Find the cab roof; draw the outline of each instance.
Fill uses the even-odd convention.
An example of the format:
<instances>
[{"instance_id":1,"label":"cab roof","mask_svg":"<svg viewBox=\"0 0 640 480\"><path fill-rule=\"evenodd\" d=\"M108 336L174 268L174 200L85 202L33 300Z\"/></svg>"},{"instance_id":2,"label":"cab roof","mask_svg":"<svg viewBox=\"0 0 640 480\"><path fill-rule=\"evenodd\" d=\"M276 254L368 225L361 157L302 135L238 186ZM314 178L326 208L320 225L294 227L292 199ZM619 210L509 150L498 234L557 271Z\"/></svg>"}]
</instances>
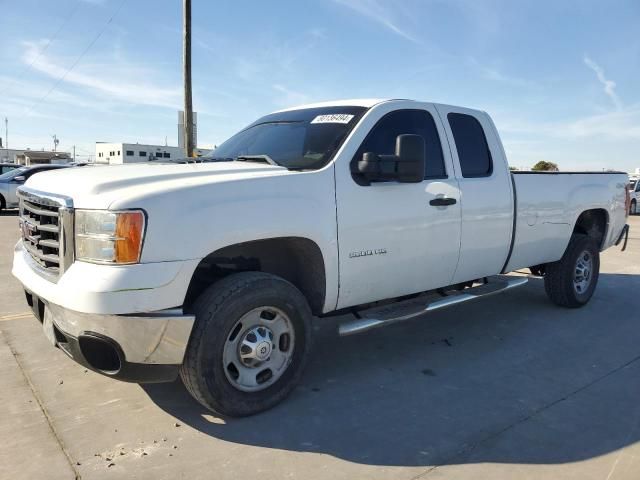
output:
<instances>
[{"instance_id":1,"label":"cab roof","mask_svg":"<svg viewBox=\"0 0 640 480\"><path fill-rule=\"evenodd\" d=\"M279 110L271 113L277 113L295 110L299 110L311 108L332 107L345 107L349 106L370 108L381 103L390 102L409 102L422 103L424 102L411 99L391 98L366 98L364 99L348 99L322 102L300 105ZM475 112L479 114L487 113L481 110L473 108L450 105L446 105L444 106L459 108L463 108L469 111ZM444 105L434 102L425 102L437 105Z\"/></svg>"},{"instance_id":2,"label":"cab roof","mask_svg":"<svg viewBox=\"0 0 640 480\"><path fill-rule=\"evenodd\" d=\"M346 99L344 100L339 100L322 102L300 105L279 110L273 113L310 108L349 106L357 106L369 108L379 103L394 100L392 99Z\"/></svg>"}]
</instances>

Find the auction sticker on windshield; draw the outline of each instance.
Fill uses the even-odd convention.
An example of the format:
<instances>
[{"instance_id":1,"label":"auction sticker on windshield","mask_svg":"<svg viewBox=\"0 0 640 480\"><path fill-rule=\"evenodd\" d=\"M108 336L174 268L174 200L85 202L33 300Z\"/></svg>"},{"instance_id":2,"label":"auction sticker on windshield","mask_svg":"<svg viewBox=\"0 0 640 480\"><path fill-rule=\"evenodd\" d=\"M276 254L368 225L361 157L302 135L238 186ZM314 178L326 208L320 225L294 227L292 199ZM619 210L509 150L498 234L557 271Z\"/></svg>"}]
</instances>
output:
<instances>
[{"instance_id":1,"label":"auction sticker on windshield","mask_svg":"<svg viewBox=\"0 0 640 480\"><path fill-rule=\"evenodd\" d=\"M326 114L324 115L318 115L309 123L313 124L326 123L335 123L346 124L350 122L354 115L348 114Z\"/></svg>"}]
</instances>

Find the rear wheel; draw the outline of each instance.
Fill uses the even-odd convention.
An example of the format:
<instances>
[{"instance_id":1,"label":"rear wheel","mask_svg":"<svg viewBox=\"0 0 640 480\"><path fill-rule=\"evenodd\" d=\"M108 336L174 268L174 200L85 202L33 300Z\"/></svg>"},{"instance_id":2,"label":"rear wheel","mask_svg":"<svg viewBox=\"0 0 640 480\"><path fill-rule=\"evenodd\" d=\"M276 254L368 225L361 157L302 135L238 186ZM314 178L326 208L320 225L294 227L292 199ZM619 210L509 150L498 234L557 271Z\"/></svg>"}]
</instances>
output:
<instances>
[{"instance_id":1,"label":"rear wheel","mask_svg":"<svg viewBox=\"0 0 640 480\"><path fill-rule=\"evenodd\" d=\"M208 288L196 301L193 308L196 320L181 372L182 381L194 398L204 406L221 414L232 416L244 416L254 414L272 407L288 395L301 377L309 352L311 340L311 312L304 296L291 284L282 278L258 272L247 272L229 276Z\"/></svg>"},{"instance_id":2,"label":"rear wheel","mask_svg":"<svg viewBox=\"0 0 640 480\"><path fill-rule=\"evenodd\" d=\"M564 307L575 308L585 305L591 298L595 290L599 275L599 251L598 246L594 239L584 234L574 234L571 238L568 246L561 260L546 265L544 280L546 293L553 302Z\"/></svg>"}]
</instances>

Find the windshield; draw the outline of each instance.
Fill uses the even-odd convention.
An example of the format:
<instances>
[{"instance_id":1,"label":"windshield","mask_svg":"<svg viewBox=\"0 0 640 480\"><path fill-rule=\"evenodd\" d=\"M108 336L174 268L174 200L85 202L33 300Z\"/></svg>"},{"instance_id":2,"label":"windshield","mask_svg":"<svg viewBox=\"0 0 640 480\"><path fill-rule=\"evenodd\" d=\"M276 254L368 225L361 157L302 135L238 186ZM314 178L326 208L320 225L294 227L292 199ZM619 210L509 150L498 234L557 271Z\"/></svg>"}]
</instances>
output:
<instances>
[{"instance_id":1,"label":"windshield","mask_svg":"<svg viewBox=\"0 0 640 480\"><path fill-rule=\"evenodd\" d=\"M21 167L10 171L1 175L0 176L0 180L12 179L16 176L18 176L25 172L29 168L25 167Z\"/></svg>"},{"instance_id":2,"label":"windshield","mask_svg":"<svg viewBox=\"0 0 640 480\"><path fill-rule=\"evenodd\" d=\"M206 157L216 160L234 160L240 157L266 156L278 165L297 170L318 169L328 164L347 136L367 109L363 107L321 107L275 113L261 118L223 143ZM252 158L253 161L264 161L264 158Z\"/></svg>"}]
</instances>

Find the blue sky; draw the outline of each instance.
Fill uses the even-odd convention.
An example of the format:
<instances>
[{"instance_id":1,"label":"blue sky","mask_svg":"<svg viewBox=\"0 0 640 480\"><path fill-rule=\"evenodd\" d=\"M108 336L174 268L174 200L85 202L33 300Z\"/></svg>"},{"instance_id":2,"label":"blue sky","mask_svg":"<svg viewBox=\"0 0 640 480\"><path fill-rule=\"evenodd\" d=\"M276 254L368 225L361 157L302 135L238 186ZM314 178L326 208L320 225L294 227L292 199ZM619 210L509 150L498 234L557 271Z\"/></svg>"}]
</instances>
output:
<instances>
[{"instance_id":1,"label":"blue sky","mask_svg":"<svg viewBox=\"0 0 640 480\"><path fill-rule=\"evenodd\" d=\"M640 168L640 1L623 1L393 0L223 1L193 0L193 57L194 109L199 112L199 143L204 146L218 143L260 115L287 106L330 99L365 97L409 98L468 106L488 111L494 118L513 166L529 166L539 160L556 161L562 169ZM181 0L60 0L56 1L0 0L0 116L9 118L9 142L12 147L50 148L53 133L61 139L60 149L69 150L74 143L78 153L93 154L95 141L128 141L177 145L177 111L181 104Z\"/></svg>"}]
</instances>

